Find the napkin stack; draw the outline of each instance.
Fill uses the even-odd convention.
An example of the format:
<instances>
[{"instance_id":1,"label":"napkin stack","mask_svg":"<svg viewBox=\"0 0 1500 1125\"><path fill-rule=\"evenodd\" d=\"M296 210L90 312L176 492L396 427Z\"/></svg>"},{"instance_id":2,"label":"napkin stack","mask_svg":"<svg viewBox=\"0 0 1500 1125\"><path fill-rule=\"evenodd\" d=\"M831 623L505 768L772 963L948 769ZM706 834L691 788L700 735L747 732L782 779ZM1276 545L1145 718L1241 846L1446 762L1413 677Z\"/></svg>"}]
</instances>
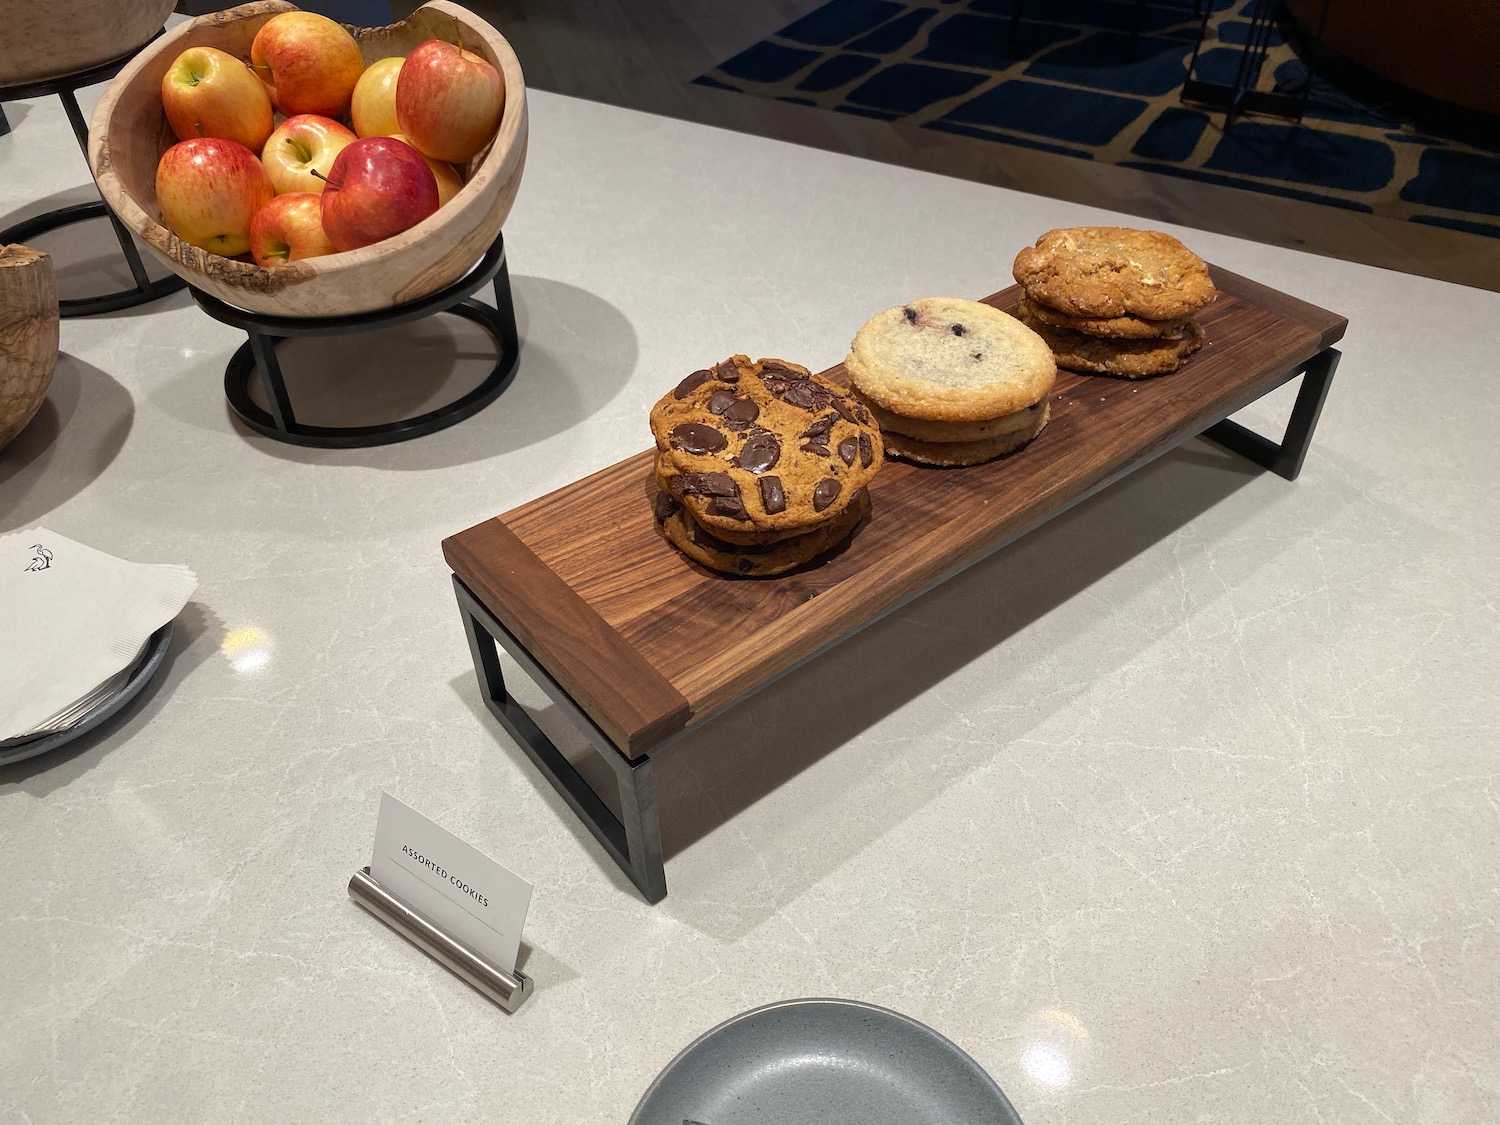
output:
<instances>
[{"instance_id":1,"label":"napkin stack","mask_svg":"<svg viewBox=\"0 0 1500 1125\"><path fill-rule=\"evenodd\" d=\"M179 614L198 585L196 575L184 565L130 563L38 527L0 536L0 744L33 738L71 726L122 690L152 634Z\"/></svg>"}]
</instances>

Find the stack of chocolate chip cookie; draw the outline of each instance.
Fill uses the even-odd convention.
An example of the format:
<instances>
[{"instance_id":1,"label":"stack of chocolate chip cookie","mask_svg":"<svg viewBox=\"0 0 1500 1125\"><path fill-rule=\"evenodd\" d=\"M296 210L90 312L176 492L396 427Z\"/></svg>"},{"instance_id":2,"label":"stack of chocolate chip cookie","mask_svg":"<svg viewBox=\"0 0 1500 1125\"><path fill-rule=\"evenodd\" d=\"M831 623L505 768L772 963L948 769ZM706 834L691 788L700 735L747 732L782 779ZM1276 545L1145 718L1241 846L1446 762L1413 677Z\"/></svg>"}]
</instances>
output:
<instances>
[{"instance_id":1,"label":"stack of chocolate chip cookie","mask_svg":"<svg viewBox=\"0 0 1500 1125\"><path fill-rule=\"evenodd\" d=\"M1013 317L982 303L954 298L924 298L887 310L867 322L855 336L845 364L855 394L870 410L881 429L888 454L923 464L946 467L978 464L1021 448L1038 435L1049 419L1048 395L1056 378L1056 365L1045 341Z\"/></svg>"},{"instance_id":2,"label":"stack of chocolate chip cookie","mask_svg":"<svg viewBox=\"0 0 1500 1125\"><path fill-rule=\"evenodd\" d=\"M736 575L762 576L783 573L841 544L854 530L870 506L866 486L884 461L880 432L867 410L833 385L800 366L775 359L753 360L738 354L712 368L693 372L653 407L649 420L656 443L657 519L667 539L690 558L713 569Z\"/></svg>"},{"instance_id":3,"label":"stack of chocolate chip cookie","mask_svg":"<svg viewBox=\"0 0 1500 1125\"><path fill-rule=\"evenodd\" d=\"M1016 256L1013 273L1025 290L1016 315L1047 342L1058 365L1075 371L1139 378L1170 373L1203 345L1203 331L1193 316L1218 296L1205 264L1177 239L1165 233L1114 227L1079 227L1049 231Z\"/></svg>"}]
</instances>

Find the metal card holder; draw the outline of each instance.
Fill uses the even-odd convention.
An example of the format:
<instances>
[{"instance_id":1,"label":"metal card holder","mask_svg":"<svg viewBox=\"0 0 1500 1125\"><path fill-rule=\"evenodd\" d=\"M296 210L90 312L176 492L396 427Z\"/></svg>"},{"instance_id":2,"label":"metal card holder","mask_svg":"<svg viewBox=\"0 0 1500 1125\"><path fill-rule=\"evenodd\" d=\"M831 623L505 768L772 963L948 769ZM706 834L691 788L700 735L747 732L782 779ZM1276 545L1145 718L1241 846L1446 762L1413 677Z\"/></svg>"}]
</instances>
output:
<instances>
[{"instance_id":1,"label":"metal card holder","mask_svg":"<svg viewBox=\"0 0 1500 1125\"><path fill-rule=\"evenodd\" d=\"M357 903L442 965L508 1012L515 1012L534 991L533 979L518 971L507 971L456 939L372 878L368 866L354 872L348 885L348 894Z\"/></svg>"}]
</instances>

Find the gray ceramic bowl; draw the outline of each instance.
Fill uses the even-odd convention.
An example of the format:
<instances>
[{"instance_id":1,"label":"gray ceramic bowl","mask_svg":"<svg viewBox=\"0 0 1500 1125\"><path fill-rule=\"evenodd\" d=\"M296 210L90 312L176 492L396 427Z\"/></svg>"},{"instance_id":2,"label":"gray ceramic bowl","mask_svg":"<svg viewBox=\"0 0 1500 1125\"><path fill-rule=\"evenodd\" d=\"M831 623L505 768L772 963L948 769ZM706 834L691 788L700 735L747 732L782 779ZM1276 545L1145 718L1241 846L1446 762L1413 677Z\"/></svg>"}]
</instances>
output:
<instances>
[{"instance_id":1,"label":"gray ceramic bowl","mask_svg":"<svg viewBox=\"0 0 1500 1125\"><path fill-rule=\"evenodd\" d=\"M630 1119L630 1125L856 1125L1023 1125L1001 1090L972 1058L939 1033L904 1015L866 1003L839 999L814 998L784 1001L747 1011L708 1031L683 1050L651 1084Z\"/></svg>"}]
</instances>

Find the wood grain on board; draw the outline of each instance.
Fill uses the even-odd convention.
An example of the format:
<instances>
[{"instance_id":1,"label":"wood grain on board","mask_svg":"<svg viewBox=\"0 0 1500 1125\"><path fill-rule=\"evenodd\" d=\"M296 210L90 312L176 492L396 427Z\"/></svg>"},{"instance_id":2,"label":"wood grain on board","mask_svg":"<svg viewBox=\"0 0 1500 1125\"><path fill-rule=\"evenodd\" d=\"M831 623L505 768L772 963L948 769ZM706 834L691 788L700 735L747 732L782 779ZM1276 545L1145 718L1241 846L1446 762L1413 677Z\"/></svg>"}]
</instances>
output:
<instances>
[{"instance_id":1,"label":"wood grain on board","mask_svg":"<svg viewBox=\"0 0 1500 1125\"><path fill-rule=\"evenodd\" d=\"M1135 381L1060 372L1051 397L1051 422L1030 447L985 465L937 470L889 460L871 484L872 512L845 546L811 566L773 579L720 576L689 561L663 540L652 516L654 450L647 450L444 541L445 555L456 573L626 754L636 758L688 724L696 723L1063 508L1109 479L1193 434L1280 383L1344 333L1345 318L1217 268L1213 272L1222 297L1199 316L1207 337L1203 350L1168 377ZM1015 286L985 300L1010 312L1021 292ZM826 373L844 383L841 364Z\"/></svg>"}]
</instances>

